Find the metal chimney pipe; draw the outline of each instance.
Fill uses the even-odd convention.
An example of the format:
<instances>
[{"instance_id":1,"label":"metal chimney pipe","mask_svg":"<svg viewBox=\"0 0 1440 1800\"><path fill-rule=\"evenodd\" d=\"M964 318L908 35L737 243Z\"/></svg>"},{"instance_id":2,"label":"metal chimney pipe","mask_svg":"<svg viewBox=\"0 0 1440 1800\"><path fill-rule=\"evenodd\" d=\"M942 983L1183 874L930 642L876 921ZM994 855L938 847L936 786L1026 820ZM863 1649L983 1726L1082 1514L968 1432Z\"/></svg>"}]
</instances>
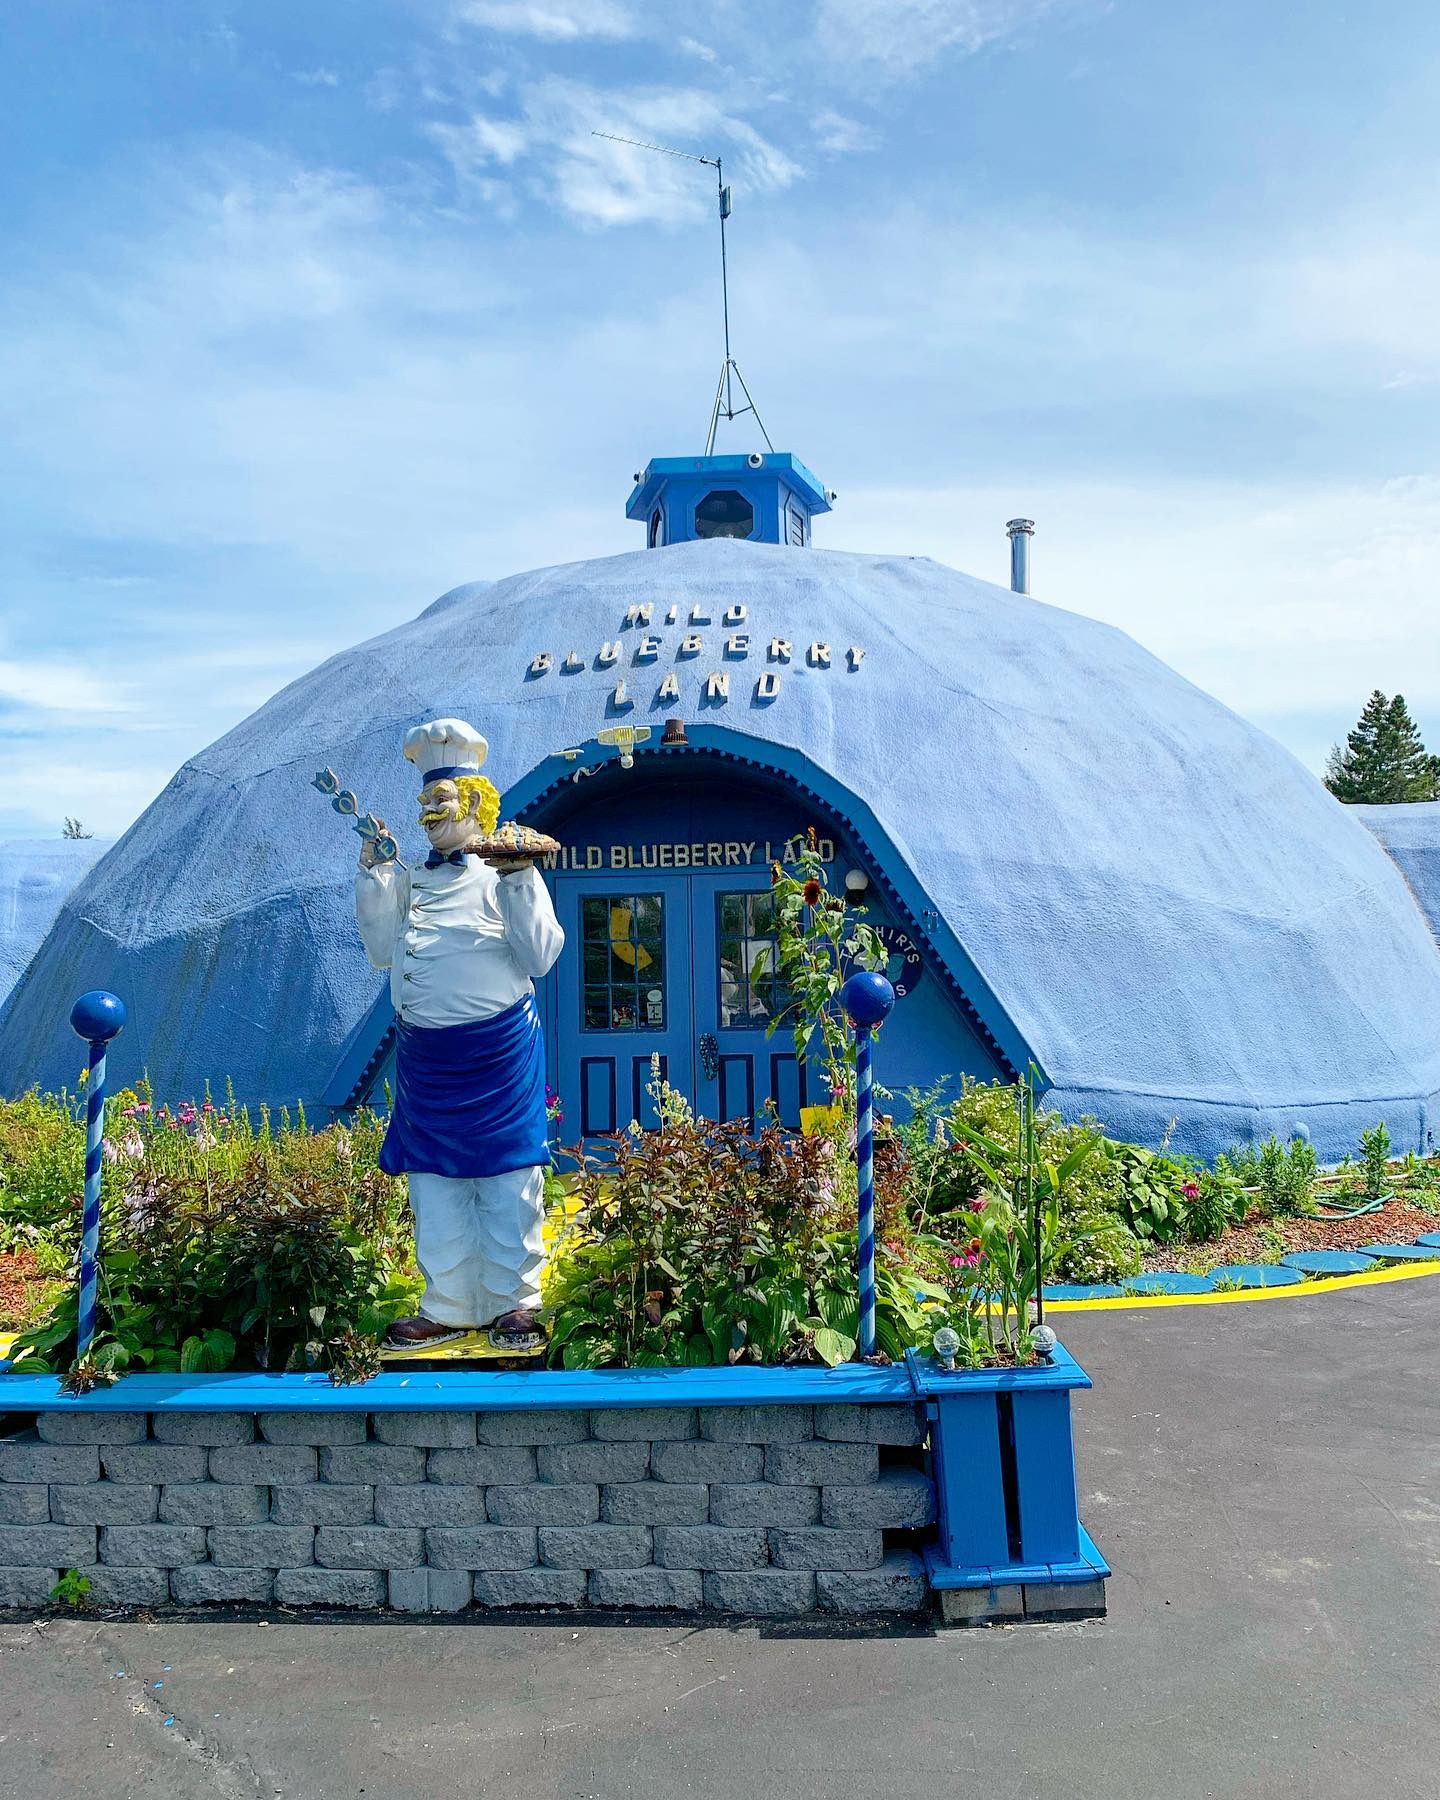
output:
<instances>
[{"instance_id":1,"label":"metal chimney pipe","mask_svg":"<svg viewBox=\"0 0 1440 1800\"><path fill-rule=\"evenodd\" d=\"M1013 592L1026 595L1030 594L1030 541L1034 531L1034 521L1026 518L1016 518L1007 522L1006 529L1011 548L1011 574L1010 585Z\"/></svg>"}]
</instances>

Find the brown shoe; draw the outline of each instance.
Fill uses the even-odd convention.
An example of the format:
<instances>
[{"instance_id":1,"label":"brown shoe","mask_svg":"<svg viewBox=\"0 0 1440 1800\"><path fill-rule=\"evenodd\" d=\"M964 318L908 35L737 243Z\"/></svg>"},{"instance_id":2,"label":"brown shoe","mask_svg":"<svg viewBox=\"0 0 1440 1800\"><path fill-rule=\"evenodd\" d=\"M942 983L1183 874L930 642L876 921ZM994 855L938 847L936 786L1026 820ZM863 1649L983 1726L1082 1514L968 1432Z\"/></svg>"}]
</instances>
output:
<instances>
[{"instance_id":1,"label":"brown shoe","mask_svg":"<svg viewBox=\"0 0 1440 1800\"><path fill-rule=\"evenodd\" d=\"M386 1342L393 1347L408 1348L423 1346L434 1346L457 1339L471 1328L446 1325L419 1315L395 1321L387 1332Z\"/></svg>"},{"instance_id":2,"label":"brown shoe","mask_svg":"<svg viewBox=\"0 0 1440 1800\"><path fill-rule=\"evenodd\" d=\"M494 1336L507 1339L517 1339L539 1335L543 1331L538 1310L527 1308L518 1308L503 1314L493 1322L489 1329Z\"/></svg>"}]
</instances>

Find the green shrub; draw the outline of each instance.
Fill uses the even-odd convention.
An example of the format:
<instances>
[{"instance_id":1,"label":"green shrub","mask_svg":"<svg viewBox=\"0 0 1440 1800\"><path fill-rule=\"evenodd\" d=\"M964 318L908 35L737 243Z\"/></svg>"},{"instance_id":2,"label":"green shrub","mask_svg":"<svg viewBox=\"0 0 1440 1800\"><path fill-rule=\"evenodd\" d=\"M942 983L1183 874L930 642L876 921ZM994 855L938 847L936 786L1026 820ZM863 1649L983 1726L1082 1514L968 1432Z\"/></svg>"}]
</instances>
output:
<instances>
[{"instance_id":1,"label":"green shrub","mask_svg":"<svg viewBox=\"0 0 1440 1800\"><path fill-rule=\"evenodd\" d=\"M1362 1189L1366 1196L1373 1199L1381 1198L1390 1191L1392 1185L1389 1164L1392 1145L1386 1124L1382 1121L1374 1127L1360 1133Z\"/></svg>"}]
</instances>

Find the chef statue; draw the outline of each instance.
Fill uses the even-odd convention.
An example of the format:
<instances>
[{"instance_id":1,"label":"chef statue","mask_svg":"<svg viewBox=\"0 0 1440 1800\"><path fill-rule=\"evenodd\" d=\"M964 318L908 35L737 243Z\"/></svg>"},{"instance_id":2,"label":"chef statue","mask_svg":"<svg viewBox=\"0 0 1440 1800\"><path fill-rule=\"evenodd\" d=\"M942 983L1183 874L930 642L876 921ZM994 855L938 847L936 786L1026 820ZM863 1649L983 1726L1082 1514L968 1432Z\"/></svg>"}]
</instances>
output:
<instances>
[{"instance_id":1,"label":"chef statue","mask_svg":"<svg viewBox=\"0 0 1440 1800\"><path fill-rule=\"evenodd\" d=\"M489 748L482 734L458 719L440 719L407 731L402 754L418 768L420 821L432 848L422 865L407 869L379 859L373 840L363 846L355 885L359 932L372 965L389 969L398 1036L393 1109L379 1159L386 1173L406 1173L416 1226L416 1255L426 1284L419 1315L393 1324L389 1341L404 1348L435 1345L487 1326L500 1342L524 1340L538 1328L545 1169L549 1163L543 1038L531 981L552 969L564 937L533 859L540 834L506 825L495 838L499 792L480 772Z\"/></svg>"}]
</instances>

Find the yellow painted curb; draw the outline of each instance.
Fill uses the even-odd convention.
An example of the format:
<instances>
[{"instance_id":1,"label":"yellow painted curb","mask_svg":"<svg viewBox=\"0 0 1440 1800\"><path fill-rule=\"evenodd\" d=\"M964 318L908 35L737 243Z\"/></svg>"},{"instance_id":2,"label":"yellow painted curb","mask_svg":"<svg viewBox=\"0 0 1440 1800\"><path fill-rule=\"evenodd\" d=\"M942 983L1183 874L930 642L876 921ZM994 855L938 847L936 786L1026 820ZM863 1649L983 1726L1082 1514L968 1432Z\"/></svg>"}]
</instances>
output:
<instances>
[{"instance_id":1,"label":"yellow painted curb","mask_svg":"<svg viewBox=\"0 0 1440 1800\"><path fill-rule=\"evenodd\" d=\"M18 1335L14 1333L0 1333L0 1361L8 1357L10 1349Z\"/></svg>"},{"instance_id":2,"label":"yellow painted curb","mask_svg":"<svg viewBox=\"0 0 1440 1800\"><path fill-rule=\"evenodd\" d=\"M1045 1314L1152 1307L1168 1307L1296 1298L1352 1287L1382 1284L1440 1274L1440 1259L1417 1265L1399 1266L1272 1287L1186 1295L1142 1295L1109 1297L1093 1300L1046 1300Z\"/></svg>"}]
</instances>

